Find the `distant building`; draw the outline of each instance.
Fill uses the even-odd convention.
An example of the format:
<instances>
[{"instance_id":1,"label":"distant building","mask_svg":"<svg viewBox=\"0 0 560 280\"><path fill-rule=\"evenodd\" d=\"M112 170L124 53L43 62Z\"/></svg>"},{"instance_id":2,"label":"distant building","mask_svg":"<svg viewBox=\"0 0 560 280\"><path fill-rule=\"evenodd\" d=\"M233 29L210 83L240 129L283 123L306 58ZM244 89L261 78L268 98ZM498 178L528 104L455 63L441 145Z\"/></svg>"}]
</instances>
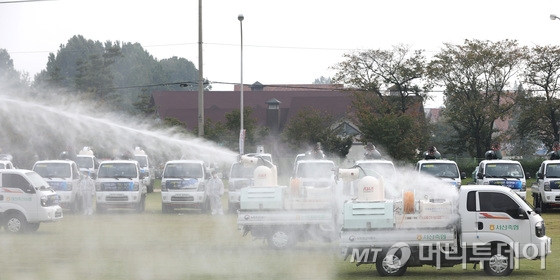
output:
<instances>
[{"instance_id":1,"label":"distant building","mask_svg":"<svg viewBox=\"0 0 560 280\"><path fill-rule=\"evenodd\" d=\"M307 85L269 85L265 86L257 82L252 85L244 87L243 102L245 108L249 107L253 109L252 117L257 118L257 126L267 126L274 132L280 133L290 120L296 116L301 109L310 108L330 113L335 119L342 119L347 117L351 109L351 92L342 91L342 86L317 84ZM198 91L158 91L151 94L160 118L174 118L186 123L189 130L196 128L198 124ZM239 86L233 91L204 91L204 98L205 107L204 112L205 119L210 119L214 122L225 122L227 113L241 108Z\"/></svg>"},{"instance_id":2,"label":"distant building","mask_svg":"<svg viewBox=\"0 0 560 280\"><path fill-rule=\"evenodd\" d=\"M333 125L333 129L338 129L341 136L354 136L355 141L360 141L362 134L356 124L352 123L350 119L352 112L351 104L352 100L352 93L344 90L342 85L320 84L264 85L256 81L253 85L244 85L243 103L245 108L249 107L253 109L252 117L257 119L257 126L267 126L272 133L281 133L290 120L298 115L300 111L310 108L329 113L337 122ZM157 113L160 118L175 118L187 124L187 128L191 131L198 126L198 91L159 91L152 93L153 101L157 109ZM233 91L204 91L204 119L210 119L214 122L225 122L227 113L240 109L240 86L236 85ZM423 108L421 102L414 107L422 112Z\"/></svg>"}]
</instances>

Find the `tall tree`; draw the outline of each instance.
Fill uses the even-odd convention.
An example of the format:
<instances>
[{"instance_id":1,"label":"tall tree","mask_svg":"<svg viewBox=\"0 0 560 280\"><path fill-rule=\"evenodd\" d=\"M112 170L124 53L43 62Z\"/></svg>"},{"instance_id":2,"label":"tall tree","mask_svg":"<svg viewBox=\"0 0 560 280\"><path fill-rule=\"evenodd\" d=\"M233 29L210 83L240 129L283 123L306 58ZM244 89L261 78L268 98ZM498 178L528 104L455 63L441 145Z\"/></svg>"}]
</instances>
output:
<instances>
[{"instance_id":1,"label":"tall tree","mask_svg":"<svg viewBox=\"0 0 560 280\"><path fill-rule=\"evenodd\" d=\"M3 90L10 89L16 89L24 84L21 78L22 78L21 73L15 70L13 62L8 52L4 49L0 49L0 84Z\"/></svg>"},{"instance_id":2,"label":"tall tree","mask_svg":"<svg viewBox=\"0 0 560 280\"><path fill-rule=\"evenodd\" d=\"M298 112L297 116L288 123L282 133L283 140L293 149L297 151L306 150L313 146L319 141L322 145L323 150L327 156L334 156L342 158L346 157L352 144L352 136L342 138L338 136L339 132L332 128L335 123L334 117L327 112L323 112L319 110L311 108L304 108Z\"/></svg>"},{"instance_id":3,"label":"tall tree","mask_svg":"<svg viewBox=\"0 0 560 280\"><path fill-rule=\"evenodd\" d=\"M354 92L352 105L355 110L355 119L364 136L364 140L373 142L377 145L382 147L394 158L400 160L414 160L417 150L425 147L429 138L429 132L423 110L423 102L426 97L422 86L427 63L422 50L411 51L408 46L399 45L390 50L369 50L351 54L344 54L345 61L341 62L333 67L337 72L332 82L346 85Z\"/></svg>"},{"instance_id":4,"label":"tall tree","mask_svg":"<svg viewBox=\"0 0 560 280\"><path fill-rule=\"evenodd\" d=\"M459 154L466 151L472 156L483 157L485 152L498 137L493 135L499 131L495 126L495 120L507 118L512 113L514 93L506 90L511 78L518 73L526 51L526 47L519 47L516 40L506 40L497 42L474 40L466 40L463 45L446 44L440 53L436 54L429 66L428 75L437 83L445 87L445 109L441 112L457 133L454 139L455 152Z\"/></svg>"},{"instance_id":5,"label":"tall tree","mask_svg":"<svg viewBox=\"0 0 560 280\"><path fill-rule=\"evenodd\" d=\"M121 51L120 42L115 42L107 41L101 54L97 53L90 55L86 61L80 60L77 61L77 68L78 72L75 77L76 88L80 91L93 93L98 100L104 100L107 95L114 90L113 86L114 77L110 67L114 63L116 58L122 55Z\"/></svg>"},{"instance_id":6,"label":"tall tree","mask_svg":"<svg viewBox=\"0 0 560 280\"><path fill-rule=\"evenodd\" d=\"M554 141L559 141L560 131L560 86L559 82L560 76L560 46L535 46L530 51L528 56L526 69L523 74L528 90L527 94L520 95L517 99L517 103L521 108L517 129L519 133L526 135L533 135L551 148Z\"/></svg>"}]
</instances>

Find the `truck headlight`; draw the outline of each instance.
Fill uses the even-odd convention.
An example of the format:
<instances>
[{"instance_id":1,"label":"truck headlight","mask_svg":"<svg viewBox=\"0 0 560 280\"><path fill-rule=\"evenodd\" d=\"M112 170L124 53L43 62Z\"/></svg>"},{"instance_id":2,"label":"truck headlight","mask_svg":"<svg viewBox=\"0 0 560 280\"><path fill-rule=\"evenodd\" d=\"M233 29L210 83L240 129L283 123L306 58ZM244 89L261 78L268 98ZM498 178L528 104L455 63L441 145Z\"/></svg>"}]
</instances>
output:
<instances>
[{"instance_id":1,"label":"truck headlight","mask_svg":"<svg viewBox=\"0 0 560 280\"><path fill-rule=\"evenodd\" d=\"M40 198L41 206L45 207L46 206L47 206L48 201L48 197L46 196L41 196Z\"/></svg>"},{"instance_id":2,"label":"truck headlight","mask_svg":"<svg viewBox=\"0 0 560 280\"><path fill-rule=\"evenodd\" d=\"M535 226L535 232L537 237L541 237L545 236L546 233L544 221L539 221Z\"/></svg>"},{"instance_id":3,"label":"truck headlight","mask_svg":"<svg viewBox=\"0 0 560 280\"><path fill-rule=\"evenodd\" d=\"M550 184L550 182L545 182L544 185L544 191L551 191Z\"/></svg>"},{"instance_id":4,"label":"truck headlight","mask_svg":"<svg viewBox=\"0 0 560 280\"><path fill-rule=\"evenodd\" d=\"M138 191L139 189L139 183L137 182L136 181L133 185L133 189L134 191Z\"/></svg>"},{"instance_id":5,"label":"truck headlight","mask_svg":"<svg viewBox=\"0 0 560 280\"><path fill-rule=\"evenodd\" d=\"M160 186L161 184L161 191L167 191L166 181L164 180L162 180Z\"/></svg>"}]
</instances>

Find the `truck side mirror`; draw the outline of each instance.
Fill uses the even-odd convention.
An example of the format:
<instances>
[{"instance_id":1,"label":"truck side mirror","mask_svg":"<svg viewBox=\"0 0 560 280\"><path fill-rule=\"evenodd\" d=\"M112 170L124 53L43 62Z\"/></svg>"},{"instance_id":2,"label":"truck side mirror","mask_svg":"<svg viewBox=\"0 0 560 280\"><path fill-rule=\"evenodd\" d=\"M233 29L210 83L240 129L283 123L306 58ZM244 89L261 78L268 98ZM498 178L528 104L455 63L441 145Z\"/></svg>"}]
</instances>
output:
<instances>
[{"instance_id":1,"label":"truck side mirror","mask_svg":"<svg viewBox=\"0 0 560 280\"><path fill-rule=\"evenodd\" d=\"M461 172L461 179L466 179L467 178L466 173L467 172Z\"/></svg>"},{"instance_id":2,"label":"truck side mirror","mask_svg":"<svg viewBox=\"0 0 560 280\"><path fill-rule=\"evenodd\" d=\"M90 176L92 180L96 180L97 178L97 174L93 173L91 174L90 175Z\"/></svg>"},{"instance_id":3,"label":"truck side mirror","mask_svg":"<svg viewBox=\"0 0 560 280\"><path fill-rule=\"evenodd\" d=\"M477 174L477 179L483 179L484 178L482 173L479 171Z\"/></svg>"},{"instance_id":4,"label":"truck side mirror","mask_svg":"<svg viewBox=\"0 0 560 280\"><path fill-rule=\"evenodd\" d=\"M538 172L537 175L538 179L544 179L544 174L540 172Z\"/></svg>"}]
</instances>

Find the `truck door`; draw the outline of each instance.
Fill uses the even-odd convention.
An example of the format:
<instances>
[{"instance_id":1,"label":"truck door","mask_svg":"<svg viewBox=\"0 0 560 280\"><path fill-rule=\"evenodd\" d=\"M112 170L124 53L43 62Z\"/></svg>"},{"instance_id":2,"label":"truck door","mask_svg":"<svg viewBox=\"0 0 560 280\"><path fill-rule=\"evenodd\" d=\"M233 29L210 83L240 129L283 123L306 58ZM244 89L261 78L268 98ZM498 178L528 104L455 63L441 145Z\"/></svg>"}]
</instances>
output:
<instances>
[{"instance_id":1,"label":"truck door","mask_svg":"<svg viewBox=\"0 0 560 280\"><path fill-rule=\"evenodd\" d=\"M0 194L0 202L4 203L8 203L15 204L25 209L27 213L32 215L36 215L38 208L40 203L36 194L36 190L34 188L24 177L19 174L7 174L5 173L0 175L2 182L2 191Z\"/></svg>"},{"instance_id":2,"label":"truck door","mask_svg":"<svg viewBox=\"0 0 560 280\"><path fill-rule=\"evenodd\" d=\"M495 241L509 242L526 240L526 236L531 236L531 227L527 226L529 217L525 211L520 211L520 205L506 193L487 191L477 191L478 199L476 221L477 236L478 241L485 243Z\"/></svg>"}]
</instances>

